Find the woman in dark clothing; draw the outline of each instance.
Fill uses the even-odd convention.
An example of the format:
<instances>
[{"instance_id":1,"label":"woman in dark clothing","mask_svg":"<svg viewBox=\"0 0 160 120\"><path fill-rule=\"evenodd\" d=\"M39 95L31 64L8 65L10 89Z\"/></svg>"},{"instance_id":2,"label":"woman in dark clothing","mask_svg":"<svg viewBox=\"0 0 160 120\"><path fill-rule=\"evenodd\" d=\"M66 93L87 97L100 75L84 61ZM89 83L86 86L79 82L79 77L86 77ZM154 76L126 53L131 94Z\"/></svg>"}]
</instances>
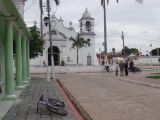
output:
<instances>
[{"instance_id":1,"label":"woman in dark clothing","mask_svg":"<svg viewBox=\"0 0 160 120\"><path fill-rule=\"evenodd\" d=\"M125 75L128 76L128 61L126 59L125 66Z\"/></svg>"},{"instance_id":2,"label":"woman in dark clothing","mask_svg":"<svg viewBox=\"0 0 160 120\"><path fill-rule=\"evenodd\" d=\"M134 63L131 58L130 66L129 67L132 73L133 71L134 73Z\"/></svg>"}]
</instances>

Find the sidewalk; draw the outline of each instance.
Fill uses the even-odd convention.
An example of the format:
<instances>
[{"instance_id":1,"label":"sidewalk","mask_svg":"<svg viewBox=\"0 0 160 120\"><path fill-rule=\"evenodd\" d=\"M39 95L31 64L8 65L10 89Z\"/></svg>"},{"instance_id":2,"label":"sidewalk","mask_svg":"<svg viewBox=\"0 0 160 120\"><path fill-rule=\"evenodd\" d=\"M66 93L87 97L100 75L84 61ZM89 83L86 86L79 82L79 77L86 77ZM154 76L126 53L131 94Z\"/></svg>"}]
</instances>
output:
<instances>
[{"instance_id":1,"label":"sidewalk","mask_svg":"<svg viewBox=\"0 0 160 120\"><path fill-rule=\"evenodd\" d=\"M51 119L58 120L75 120L75 118L73 114L69 108L67 104L68 103L65 103L67 111L68 111L68 115L66 116L62 116L54 114L50 114L46 111L43 112L42 115L36 112L37 106L37 102L41 95L43 94L45 98L51 97L53 98L57 98L65 102L64 98L63 98L55 81L53 81L49 83L47 83L43 76L38 75L37 77L32 77L32 79L29 84L22 93L19 97L19 102L14 104L9 110L6 115L5 115L3 120L53 120Z\"/></svg>"},{"instance_id":2,"label":"sidewalk","mask_svg":"<svg viewBox=\"0 0 160 120\"><path fill-rule=\"evenodd\" d=\"M138 73L132 74L134 73L129 73L129 75L127 76L121 76L118 78L124 79L138 81L152 84L160 85L160 80L158 79L145 78L147 77L145 76L151 76L151 73L154 73L154 70L153 72L151 71L149 72L145 71L141 71L143 72L136 74Z\"/></svg>"}]
</instances>

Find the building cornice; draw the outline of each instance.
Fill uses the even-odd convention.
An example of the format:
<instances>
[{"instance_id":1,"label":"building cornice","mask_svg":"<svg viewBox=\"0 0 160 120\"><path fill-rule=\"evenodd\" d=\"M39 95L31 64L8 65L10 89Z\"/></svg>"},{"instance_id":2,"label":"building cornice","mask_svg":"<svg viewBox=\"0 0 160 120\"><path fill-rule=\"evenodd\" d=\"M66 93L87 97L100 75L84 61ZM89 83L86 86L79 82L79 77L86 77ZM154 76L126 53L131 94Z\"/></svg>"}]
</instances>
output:
<instances>
[{"instance_id":1,"label":"building cornice","mask_svg":"<svg viewBox=\"0 0 160 120\"><path fill-rule=\"evenodd\" d=\"M1 0L0 3L3 4L3 8L5 8L5 10L1 10L1 9L0 7L0 12L2 12L3 16L6 17L11 16L17 18L15 19L15 23L16 23L18 27L22 28L22 30L26 35L28 38L31 38L31 36L24 21L21 16L17 9L12 0Z\"/></svg>"}]
</instances>

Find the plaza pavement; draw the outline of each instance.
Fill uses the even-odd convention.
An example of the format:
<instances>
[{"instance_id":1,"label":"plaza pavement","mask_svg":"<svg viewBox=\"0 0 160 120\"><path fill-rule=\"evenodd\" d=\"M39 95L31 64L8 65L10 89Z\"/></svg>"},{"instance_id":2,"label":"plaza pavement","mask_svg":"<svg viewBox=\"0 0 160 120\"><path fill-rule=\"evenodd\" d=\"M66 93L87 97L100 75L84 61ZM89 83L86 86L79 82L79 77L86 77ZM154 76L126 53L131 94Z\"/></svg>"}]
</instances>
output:
<instances>
[{"instance_id":1,"label":"plaza pavement","mask_svg":"<svg viewBox=\"0 0 160 120\"><path fill-rule=\"evenodd\" d=\"M8 111L3 118L3 120L76 120L76 118L75 116L66 102L66 101L62 95L54 79L50 82L46 82L45 75L40 74L38 75L32 75L32 78L30 82L24 90L16 100L12 100L12 106L10 105L11 107ZM37 102L42 94L43 94L45 98L53 98L57 99L57 98L65 102L66 107L65 107L68 113L68 115L66 116L62 116L52 113L54 114L50 114L47 110L43 110L42 114L40 116L40 114L36 112L37 108ZM10 103L11 105L11 101L9 100L7 101L0 101L2 103L6 102ZM0 108L4 110L6 106L2 106L0 103ZM7 103L5 104L8 105Z\"/></svg>"},{"instance_id":2,"label":"plaza pavement","mask_svg":"<svg viewBox=\"0 0 160 120\"><path fill-rule=\"evenodd\" d=\"M63 85L63 87L67 89L70 94L74 99L82 109L82 113L83 113L87 112L88 114L87 115L88 119L99 120L160 120L160 103L159 105L160 97L160 89L158 89L146 86L139 84L134 84L120 80L118 79L120 78L134 80L145 81L149 82L153 80L151 79L147 79L146 80L145 75L150 74L147 72L145 72L141 74L131 74L127 77L114 77L114 73L81 73L61 74L57 74L56 76L60 81ZM160 82L154 82L155 84L159 84Z\"/></svg>"},{"instance_id":3,"label":"plaza pavement","mask_svg":"<svg viewBox=\"0 0 160 120\"><path fill-rule=\"evenodd\" d=\"M150 74L150 72L142 72L142 74L131 74L127 77L114 77L115 72L109 73L101 73L102 66L94 66L86 67L88 66L82 67L74 66L70 67L67 66L63 67L56 67L56 73L61 73L55 76L60 79L64 85L71 94L78 102L78 104L84 108L82 112L87 111L89 118L96 120L131 120L136 116L134 120L139 120L140 118L144 118L141 120L156 120L160 119L157 112L159 112L159 107L158 103L159 97L159 90L150 87L142 86L138 84L131 84L122 80L129 80L140 81L160 85L160 81L156 80L150 79L145 78L145 76ZM5 116L5 120L12 120L14 117L14 120L39 120L43 119L45 120L49 119L66 120L73 120L75 119L71 111L69 110L69 117L62 117L55 115L45 115L39 116L35 111L35 105L37 100L41 93L44 93L47 97L49 93L49 95L53 95L63 100L62 96L61 96L57 90L53 89L56 86L50 85L44 82L44 78L46 77L44 73L46 73L46 68L32 67L31 69L32 77L34 78L31 83L24 91L20 97L15 100L9 101L0 101L0 108L1 106L0 113L4 113L5 109L7 109L13 104L14 104ZM16 94L21 94L18 90Z\"/></svg>"}]
</instances>

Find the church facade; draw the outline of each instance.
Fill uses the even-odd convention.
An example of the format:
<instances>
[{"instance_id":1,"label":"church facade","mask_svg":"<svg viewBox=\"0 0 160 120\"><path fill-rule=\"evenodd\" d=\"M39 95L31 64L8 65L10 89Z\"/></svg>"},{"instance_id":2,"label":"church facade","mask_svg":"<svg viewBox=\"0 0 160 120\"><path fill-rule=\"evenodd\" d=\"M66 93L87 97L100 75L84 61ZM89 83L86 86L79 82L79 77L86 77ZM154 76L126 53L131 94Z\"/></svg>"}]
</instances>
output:
<instances>
[{"instance_id":1,"label":"church facade","mask_svg":"<svg viewBox=\"0 0 160 120\"><path fill-rule=\"evenodd\" d=\"M70 41L69 37L76 38L77 34L78 34L73 27L71 22L69 23L70 25L68 28L63 25L63 21L60 17L60 19L57 19L53 14L51 17L51 29L52 39L52 43L54 58L54 64L57 65L63 65L61 64L68 65L73 65L77 64L77 52L76 48L72 49L71 50L72 45L72 41ZM95 40L94 23L94 19L90 14L87 9L86 9L81 18L79 21L80 31L79 33L81 37L88 41L90 41L91 45L87 47L80 48L78 53L78 57L79 65L84 65L82 66L91 65L98 65L98 62L96 57L95 48ZM50 46L49 35L48 26L46 27L45 23L43 26L43 31L44 31L43 35L43 39L45 40L43 55L44 56L39 56L37 59L31 60L31 65L41 64L42 66L45 64L51 65L51 50Z\"/></svg>"}]
</instances>

